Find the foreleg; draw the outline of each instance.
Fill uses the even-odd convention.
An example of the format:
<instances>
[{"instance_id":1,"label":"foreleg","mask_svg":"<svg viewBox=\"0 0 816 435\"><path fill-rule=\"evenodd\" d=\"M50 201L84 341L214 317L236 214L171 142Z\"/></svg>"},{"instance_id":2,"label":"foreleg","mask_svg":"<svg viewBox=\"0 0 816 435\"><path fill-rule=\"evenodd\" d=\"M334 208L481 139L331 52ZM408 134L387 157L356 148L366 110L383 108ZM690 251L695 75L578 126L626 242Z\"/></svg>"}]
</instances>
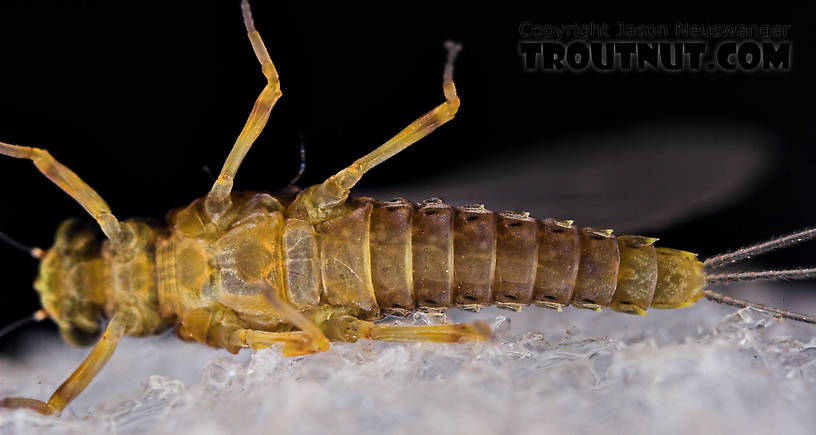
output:
<instances>
[{"instance_id":1,"label":"foreleg","mask_svg":"<svg viewBox=\"0 0 816 435\"><path fill-rule=\"evenodd\" d=\"M132 323L127 315L119 313L111 319L103 335L83 362L53 394L47 402L29 398L13 397L0 400L0 407L13 408L29 408L44 414L59 413L76 397L83 391L102 369L112 356L121 337L126 334Z\"/></svg>"},{"instance_id":2,"label":"foreleg","mask_svg":"<svg viewBox=\"0 0 816 435\"><path fill-rule=\"evenodd\" d=\"M74 199L96 220L107 237L114 242L118 241L122 233L120 223L112 213L107 203L88 185L71 170L53 158L49 152L43 149L9 144L0 142L0 154L12 157L31 160L42 173Z\"/></svg>"}]
</instances>

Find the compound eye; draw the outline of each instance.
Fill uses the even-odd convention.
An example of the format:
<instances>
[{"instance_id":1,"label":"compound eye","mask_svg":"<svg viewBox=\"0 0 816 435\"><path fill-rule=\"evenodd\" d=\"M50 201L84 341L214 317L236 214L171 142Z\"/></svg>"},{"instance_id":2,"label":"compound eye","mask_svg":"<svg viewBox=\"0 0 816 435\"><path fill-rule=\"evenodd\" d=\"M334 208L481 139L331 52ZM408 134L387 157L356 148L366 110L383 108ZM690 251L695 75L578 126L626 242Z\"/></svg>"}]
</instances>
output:
<instances>
[{"instance_id":1,"label":"compound eye","mask_svg":"<svg viewBox=\"0 0 816 435\"><path fill-rule=\"evenodd\" d=\"M97 246L96 240L97 238L92 226L78 219L68 219L61 224L57 231L55 243L55 246L59 248L63 256L71 256L87 254L93 251Z\"/></svg>"},{"instance_id":2,"label":"compound eye","mask_svg":"<svg viewBox=\"0 0 816 435\"><path fill-rule=\"evenodd\" d=\"M79 219L73 218L67 219L61 223L57 230L56 236L56 240L61 241L69 241L84 229L85 226Z\"/></svg>"},{"instance_id":3,"label":"compound eye","mask_svg":"<svg viewBox=\"0 0 816 435\"><path fill-rule=\"evenodd\" d=\"M101 328L98 327L96 331L86 331L71 325L67 326L60 326L59 329L60 334L65 341L74 346L86 346L94 343L99 335Z\"/></svg>"}]
</instances>

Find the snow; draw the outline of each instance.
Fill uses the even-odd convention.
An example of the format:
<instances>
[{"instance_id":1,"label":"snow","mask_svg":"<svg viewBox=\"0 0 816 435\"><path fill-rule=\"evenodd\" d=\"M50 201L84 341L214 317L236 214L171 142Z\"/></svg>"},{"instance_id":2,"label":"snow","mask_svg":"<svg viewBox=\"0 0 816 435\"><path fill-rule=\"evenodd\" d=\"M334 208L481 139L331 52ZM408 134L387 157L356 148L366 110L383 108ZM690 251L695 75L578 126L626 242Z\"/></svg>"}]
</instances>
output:
<instances>
[{"instance_id":1,"label":"snow","mask_svg":"<svg viewBox=\"0 0 816 435\"><path fill-rule=\"evenodd\" d=\"M571 309L560 312L531 307L517 313L490 308L474 314L452 309L446 317L424 314L397 320L407 324L483 319L493 324L496 334L491 342L459 345L423 343L339 343L325 353L295 358L283 358L278 350L244 351L237 355L178 340L172 334L145 339L125 338L107 367L60 417L43 416L27 410L0 410L0 434L184 433L217 434L318 433L391 434L444 433L616 433L811 433L816 421L816 326L778 320L764 313L701 301L694 307L677 310L650 310L646 317ZM45 399L77 365L89 350L72 348L40 330L27 332L28 345L0 357L0 397L21 396ZM743 294L788 294L787 302L795 304L795 283L775 286L752 285ZM812 297L803 299L799 311L814 312Z\"/></svg>"}]
</instances>

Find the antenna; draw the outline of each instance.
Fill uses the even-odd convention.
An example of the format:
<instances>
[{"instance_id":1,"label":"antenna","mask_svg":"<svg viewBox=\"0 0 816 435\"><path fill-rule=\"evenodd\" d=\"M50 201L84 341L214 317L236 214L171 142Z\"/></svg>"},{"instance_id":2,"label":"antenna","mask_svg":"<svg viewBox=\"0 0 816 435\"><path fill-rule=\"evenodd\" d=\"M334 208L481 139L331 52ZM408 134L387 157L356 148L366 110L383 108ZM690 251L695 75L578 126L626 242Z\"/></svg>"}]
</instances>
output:
<instances>
[{"instance_id":1,"label":"antenna","mask_svg":"<svg viewBox=\"0 0 816 435\"><path fill-rule=\"evenodd\" d=\"M44 255L44 251L42 249L34 247L30 247L14 239L2 232L0 232L0 240L17 249L27 253L33 257L38 259L42 259Z\"/></svg>"},{"instance_id":2,"label":"antenna","mask_svg":"<svg viewBox=\"0 0 816 435\"><path fill-rule=\"evenodd\" d=\"M29 323L39 322L47 318L47 314L44 310L40 309L31 315L17 320L6 326L0 329L0 339L9 333L16 329Z\"/></svg>"},{"instance_id":3,"label":"antenna","mask_svg":"<svg viewBox=\"0 0 816 435\"><path fill-rule=\"evenodd\" d=\"M306 152L304 139L302 132L299 135L300 149L300 164L299 169L295 177L289 182L288 186L294 186L298 181L301 177L305 171L306 167Z\"/></svg>"}]
</instances>

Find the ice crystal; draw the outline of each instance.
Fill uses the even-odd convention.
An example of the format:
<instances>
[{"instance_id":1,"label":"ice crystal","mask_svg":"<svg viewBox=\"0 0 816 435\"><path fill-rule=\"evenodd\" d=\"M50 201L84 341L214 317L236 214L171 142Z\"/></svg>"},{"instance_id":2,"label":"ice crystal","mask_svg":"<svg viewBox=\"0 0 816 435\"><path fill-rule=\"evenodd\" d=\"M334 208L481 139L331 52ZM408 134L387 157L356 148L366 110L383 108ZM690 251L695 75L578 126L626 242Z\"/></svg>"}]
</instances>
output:
<instances>
[{"instance_id":1,"label":"ice crystal","mask_svg":"<svg viewBox=\"0 0 816 435\"><path fill-rule=\"evenodd\" d=\"M496 334L491 342L459 345L423 343L336 343L328 353L285 359L277 349L243 352L237 356L167 337L124 340L108 367L60 417L42 416L28 410L0 410L0 433L203 433L207 434L328 433L380 434L459 433L642 433L738 432L743 433L811 433L816 424L816 336L811 325L783 322L763 312L702 303L692 309L655 312L646 317L568 310L561 314L533 308L517 314L491 309L476 313L452 312L445 316L419 314L399 322L421 324L482 319L491 322ZM46 397L78 363L88 350L70 348L49 336L31 336L31 341L41 344L0 360L0 396Z\"/></svg>"}]
</instances>

